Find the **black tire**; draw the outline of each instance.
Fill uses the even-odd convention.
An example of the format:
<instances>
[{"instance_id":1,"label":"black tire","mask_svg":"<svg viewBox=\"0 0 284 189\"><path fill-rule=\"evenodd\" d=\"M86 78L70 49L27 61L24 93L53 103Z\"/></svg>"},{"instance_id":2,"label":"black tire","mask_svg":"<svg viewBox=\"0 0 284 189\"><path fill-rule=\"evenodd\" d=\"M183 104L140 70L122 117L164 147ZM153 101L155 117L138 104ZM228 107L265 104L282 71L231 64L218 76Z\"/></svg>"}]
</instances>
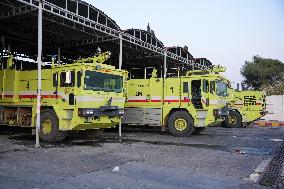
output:
<instances>
[{"instance_id":1,"label":"black tire","mask_svg":"<svg viewBox=\"0 0 284 189\"><path fill-rule=\"evenodd\" d=\"M60 131L59 128L59 121L57 116L53 110L45 110L41 113L40 126L40 139L43 141L52 143L57 142L59 142L65 139L67 135L66 136L66 132ZM44 125L46 124L51 124L48 126Z\"/></svg>"},{"instance_id":2,"label":"black tire","mask_svg":"<svg viewBox=\"0 0 284 189\"><path fill-rule=\"evenodd\" d=\"M192 135L194 132L195 131L194 122L192 118L189 114L188 112L182 111L176 111L171 114L168 120L168 127L169 131L173 136L180 137L184 137ZM180 125L178 122L179 120L181 123ZM179 126L182 124L182 127Z\"/></svg>"},{"instance_id":3,"label":"black tire","mask_svg":"<svg viewBox=\"0 0 284 189\"><path fill-rule=\"evenodd\" d=\"M195 130L193 134L196 135L200 135L202 131L203 131L207 128L203 127L195 127Z\"/></svg>"},{"instance_id":4,"label":"black tire","mask_svg":"<svg viewBox=\"0 0 284 189\"><path fill-rule=\"evenodd\" d=\"M226 116L225 121L224 123L225 127L230 128L239 128L243 127L242 119L242 115L238 112L234 110L233 110L229 112L229 116Z\"/></svg>"}]
</instances>

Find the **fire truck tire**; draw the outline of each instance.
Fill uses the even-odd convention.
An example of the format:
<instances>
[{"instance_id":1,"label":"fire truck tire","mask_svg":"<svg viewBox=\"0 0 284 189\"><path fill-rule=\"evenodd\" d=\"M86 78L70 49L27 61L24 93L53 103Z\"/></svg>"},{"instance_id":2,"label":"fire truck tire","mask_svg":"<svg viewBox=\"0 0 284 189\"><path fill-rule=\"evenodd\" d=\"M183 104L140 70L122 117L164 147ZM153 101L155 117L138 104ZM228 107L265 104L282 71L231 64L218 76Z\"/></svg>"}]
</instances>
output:
<instances>
[{"instance_id":1,"label":"fire truck tire","mask_svg":"<svg viewBox=\"0 0 284 189\"><path fill-rule=\"evenodd\" d=\"M187 111L176 111L171 114L168 120L168 127L169 131L173 136L180 137L184 137L189 136L193 134L195 130L194 124L193 124L194 122L192 118Z\"/></svg>"},{"instance_id":2,"label":"fire truck tire","mask_svg":"<svg viewBox=\"0 0 284 189\"><path fill-rule=\"evenodd\" d=\"M243 127L242 119L242 115L238 112L233 110L231 111L230 111L228 116L226 116L224 124L225 124L225 127L230 128L239 128Z\"/></svg>"},{"instance_id":3,"label":"fire truck tire","mask_svg":"<svg viewBox=\"0 0 284 189\"><path fill-rule=\"evenodd\" d=\"M195 127L195 130L193 134L196 135L200 135L202 131L203 131L207 128L203 127Z\"/></svg>"},{"instance_id":4,"label":"fire truck tire","mask_svg":"<svg viewBox=\"0 0 284 189\"><path fill-rule=\"evenodd\" d=\"M66 133L62 131L59 130L59 121L57 116L53 110L45 110L41 113L40 128L40 139L43 141L52 143L57 142L59 142L65 139L66 137Z\"/></svg>"}]
</instances>

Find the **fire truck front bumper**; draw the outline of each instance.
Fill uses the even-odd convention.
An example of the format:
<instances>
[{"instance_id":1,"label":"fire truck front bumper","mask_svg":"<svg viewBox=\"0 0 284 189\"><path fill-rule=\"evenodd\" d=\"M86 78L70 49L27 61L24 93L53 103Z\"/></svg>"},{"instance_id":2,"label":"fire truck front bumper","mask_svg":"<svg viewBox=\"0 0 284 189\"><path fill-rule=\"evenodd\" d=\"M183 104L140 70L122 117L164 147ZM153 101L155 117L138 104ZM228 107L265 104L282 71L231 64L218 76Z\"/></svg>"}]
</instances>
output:
<instances>
[{"instance_id":1,"label":"fire truck front bumper","mask_svg":"<svg viewBox=\"0 0 284 189\"><path fill-rule=\"evenodd\" d=\"M229 115L229 112L231 109L232 108L225 107L218 109L214 109L213 112L214 116L217 117L224 117Z\"/></svg>"},{"instance_id":2,"label":"fire truck front bumper","mask_svg":"<svg viewBox=\"0 0 284 189\"><path fill-rule=\"evenodd\" d=\"M125 110L116 106L102 106L98 108L79 108L78 111L78 116L81 117L86 117L84 118L93 117L97 117L97 118L106 116L111 117L117 117L117 116L121 117L125 115Z\"/></svg>"}]
</instances>

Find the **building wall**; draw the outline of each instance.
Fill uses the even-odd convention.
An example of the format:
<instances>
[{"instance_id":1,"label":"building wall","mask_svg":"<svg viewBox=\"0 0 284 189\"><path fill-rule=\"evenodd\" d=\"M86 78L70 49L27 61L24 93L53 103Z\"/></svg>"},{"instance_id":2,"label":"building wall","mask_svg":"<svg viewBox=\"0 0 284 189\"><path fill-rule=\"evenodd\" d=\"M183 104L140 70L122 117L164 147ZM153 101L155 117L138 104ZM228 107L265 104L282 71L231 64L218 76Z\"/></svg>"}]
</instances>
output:
<instances>
[{"instance_id":1,"label":"building wall","mask_svg":"<svg viewBox=\"0 0 284 189\"><path fill-rule=\"evenodd\" d=\"M276 95L274 96L268 96L266 100L267 102L267 108L268 114L261 119L263 119L267 121L284 121L284 95Z\"/></svg>"}]
</instances>

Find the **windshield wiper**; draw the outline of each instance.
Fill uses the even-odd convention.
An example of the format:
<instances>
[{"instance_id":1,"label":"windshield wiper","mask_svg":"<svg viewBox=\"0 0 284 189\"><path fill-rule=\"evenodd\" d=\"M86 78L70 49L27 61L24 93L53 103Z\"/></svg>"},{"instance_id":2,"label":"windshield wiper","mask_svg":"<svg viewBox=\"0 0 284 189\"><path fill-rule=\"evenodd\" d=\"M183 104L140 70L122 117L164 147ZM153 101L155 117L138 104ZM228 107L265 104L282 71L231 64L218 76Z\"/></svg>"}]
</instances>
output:
<instances>
[{"instance_id":1,"label":"windshield wiper","mask_svg":"<svg viewBox=\"0 0 284 189\"><path fill-rule=\"evenodd\" d=\"M114 90L112 89L102 89L106 92L114 92Z\"/></svg>"},{"instance_id":2,"label":"windshield wiper","mask_svg":"<svg viewBox=\"0 0 284 189\"><path fill-rule=\"evenodd\" d=\"M103 89L96 87L92 87L90 88L94 91L98 91Z\"/></svg>"}]
</instances>

